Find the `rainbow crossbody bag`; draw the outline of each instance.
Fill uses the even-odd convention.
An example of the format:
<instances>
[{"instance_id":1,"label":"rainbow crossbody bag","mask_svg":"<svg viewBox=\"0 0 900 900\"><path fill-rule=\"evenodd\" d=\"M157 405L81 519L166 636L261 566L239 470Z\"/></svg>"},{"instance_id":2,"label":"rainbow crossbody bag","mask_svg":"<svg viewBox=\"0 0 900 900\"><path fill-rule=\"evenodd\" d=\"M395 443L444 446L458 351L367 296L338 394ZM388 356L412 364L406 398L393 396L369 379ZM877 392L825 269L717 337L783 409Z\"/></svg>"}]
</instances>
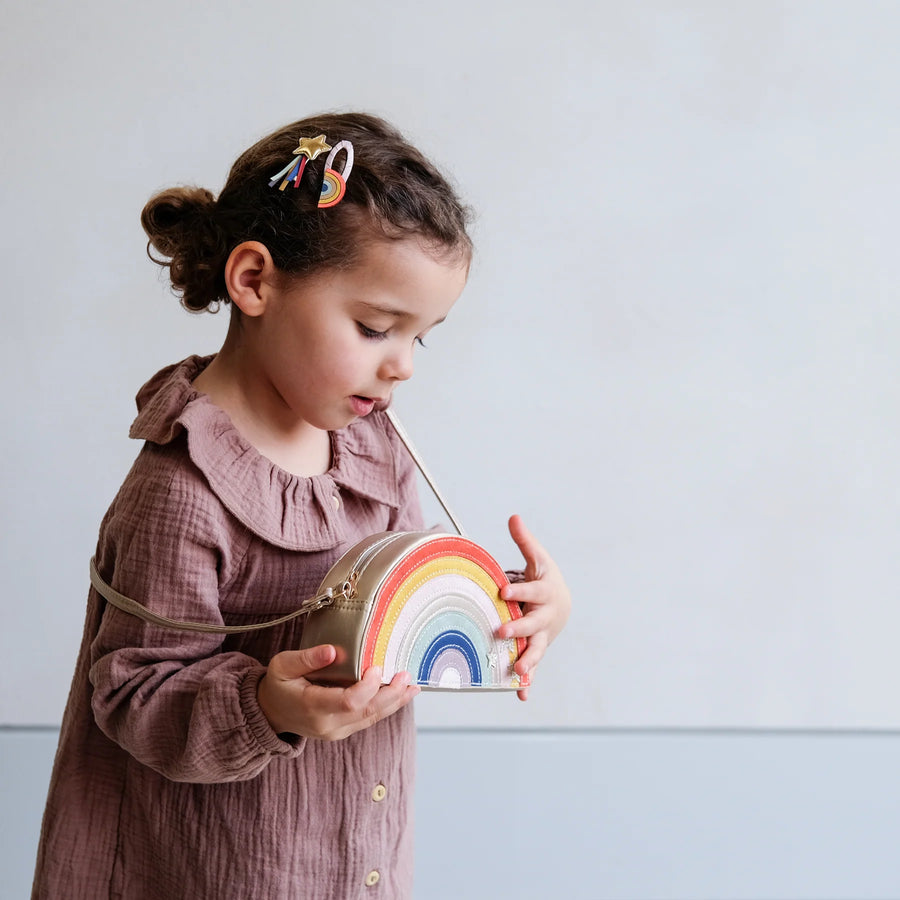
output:
<instances>
[{"instance_id":1,"label":"rainbow crossbody bag","mask_svg":"<svg viewBox=\"0 0 900 900\"><path fill-rule=\"evenodd\" d=\"M299 649L330 643L338 652L333 664L315 673L316 682L344 685L358 681L370 666L381 665L385 684L399 671L410 671L414 682L429 690L518 690L529 683L512 668L525 648L525 639L498 639L495 631L503 623L522 616L519 604L500 599L501 588L510 582L492 555L466 537L395 414L387 409L387 417L454 526L458 534L426 532L383 532L366 537L343 554L326 574L316 595L307 599L293 613L259 623L235 626L194 623L161 616L116 591L100 577L93 558L90 565L91 584L108 603L153 624L180 630L229 634L274 627L302 615L307 615Z\"/></svg>"}]
</instances>

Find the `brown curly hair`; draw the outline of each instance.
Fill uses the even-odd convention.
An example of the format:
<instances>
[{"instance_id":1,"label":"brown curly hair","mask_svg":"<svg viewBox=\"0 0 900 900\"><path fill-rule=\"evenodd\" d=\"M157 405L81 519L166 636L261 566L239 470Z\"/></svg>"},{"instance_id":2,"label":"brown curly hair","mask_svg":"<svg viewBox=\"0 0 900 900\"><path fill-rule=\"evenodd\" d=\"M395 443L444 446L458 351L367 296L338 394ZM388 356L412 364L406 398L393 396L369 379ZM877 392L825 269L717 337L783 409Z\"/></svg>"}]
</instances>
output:
<instances>
[{"instance_id":1,"label":"brown curly hair","mask_svg":"<svg viewBox=\"0 0 900 900\"><path fill-rule=\"evenodd\" d=\"M468 263L473 247L466 229L469 214L444 176L390 124L375 116L359 113L317 115L291 124L258 141L237 159L218 198L201 187L176 187L159 192L145 205L140 218L148 239L148 256L168 270L173 287L188 311L216 310L221 302L229 302L224 280L225 264L233 248L246 240L260 241L267 247L278 270L290 276L302 277L324 269L352 267L367 240L416 237L438 258ZM324 154L308 161L298 189L270 187L269 180L290 160L300 138L325 134L331 144L348 139L354 146L354 163L343 200L331 208L317 208L324 171Z\"/></svg>"}]
</instances>

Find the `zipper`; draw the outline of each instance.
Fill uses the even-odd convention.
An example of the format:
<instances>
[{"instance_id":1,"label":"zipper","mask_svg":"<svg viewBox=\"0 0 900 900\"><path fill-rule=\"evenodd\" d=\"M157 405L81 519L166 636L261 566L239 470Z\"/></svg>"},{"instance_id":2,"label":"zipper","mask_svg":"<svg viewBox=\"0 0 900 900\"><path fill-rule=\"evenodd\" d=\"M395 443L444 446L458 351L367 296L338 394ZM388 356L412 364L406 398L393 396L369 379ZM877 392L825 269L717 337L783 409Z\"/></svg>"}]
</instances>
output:
<instances>
[{"instance_id":1,"label":"zipper","mask_svg":"<svg viewBox=\"0 0 900 900\"><path fill-rule=\"evenodd\" d=\"M389 534L363 550L352 565L348 579L342 585L338 593L349 599L355 598L357 594L356 588L358 580L366 566L377 553L390 543L404 536L408 532L399 532Z\"/></svg>"}]
</instances>

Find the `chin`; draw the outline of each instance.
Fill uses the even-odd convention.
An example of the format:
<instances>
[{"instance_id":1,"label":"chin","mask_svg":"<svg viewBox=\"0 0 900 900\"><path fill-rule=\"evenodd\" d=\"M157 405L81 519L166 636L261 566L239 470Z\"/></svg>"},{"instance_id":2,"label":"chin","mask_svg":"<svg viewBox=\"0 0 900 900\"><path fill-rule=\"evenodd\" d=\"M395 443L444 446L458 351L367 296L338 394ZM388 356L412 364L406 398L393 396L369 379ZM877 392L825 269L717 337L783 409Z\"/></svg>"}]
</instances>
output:
<instances>
[{"instance_id":1,"label":"chin","mask_svg":"<svg viewBox=\"0 0 900 900\"><path fill-rule=\"evenodd\" d=\"M341 416L335 416L329 425L325 427L325 430L332 431L344 428L364 417L355 414L351 412Z\"/></svg>"}]
</instances>

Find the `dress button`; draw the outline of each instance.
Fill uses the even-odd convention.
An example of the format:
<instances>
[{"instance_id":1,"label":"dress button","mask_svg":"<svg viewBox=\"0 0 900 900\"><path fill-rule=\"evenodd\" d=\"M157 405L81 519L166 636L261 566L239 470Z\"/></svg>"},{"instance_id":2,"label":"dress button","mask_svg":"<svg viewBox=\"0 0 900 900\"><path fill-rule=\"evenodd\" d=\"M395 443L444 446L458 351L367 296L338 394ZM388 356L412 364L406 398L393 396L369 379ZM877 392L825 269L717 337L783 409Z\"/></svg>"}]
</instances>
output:
<instances>
[{"instance_id":1,"label":"dress button","mask_svg":"<svg viewBox=\"0 0 900 900\"><path fill-rule=\"evenodd\" d=\"M339 510L341 505L341 500L339 495L336 492L332 497L332 502L334 506L335 510Z\"/></svg>"},{"instance_id":2,"label":"dress button","mask_svg":"<svg viewBox=\"0 0 900 900\"><path fill-rule=\"evenodd\" d=\"M380 879L380 874L377 870L373 870L368 873L365 879L365 883L367 887L372 887L376 885Z\"/></svg>"},{"instance_id":3,"label":"dress button","mask_svg":"<svg viewBox=\"0 0 900 900\"><path fill-rule=\"evenodd\" d=\"M377 784L373 790L371 795L373 802L379 802L385 799L387 792L386 787L382 784Z\"/></svg>"}]
</instances>

